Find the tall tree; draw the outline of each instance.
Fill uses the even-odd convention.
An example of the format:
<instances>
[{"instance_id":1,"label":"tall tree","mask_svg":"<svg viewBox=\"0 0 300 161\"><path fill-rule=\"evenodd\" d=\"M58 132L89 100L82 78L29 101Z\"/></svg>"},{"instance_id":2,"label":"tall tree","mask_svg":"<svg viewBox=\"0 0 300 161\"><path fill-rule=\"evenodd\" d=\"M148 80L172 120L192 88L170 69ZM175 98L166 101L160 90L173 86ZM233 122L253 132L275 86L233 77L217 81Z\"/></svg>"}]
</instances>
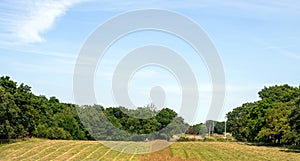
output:
<instances>
[{"instance_id":1,"label":"tall tree","mask_svg":"<svg viewBox=\"0 0 300 161\"><path fill-rule=\"evenodd\" d=\"M266 87L259 92L258 93L261 99L253 103L247 103L242 106L235 109L227 114L228 121L228 125L234 137L240 140L255 141L266 143L289 144L299 144L300 138L300 130L298 130L300 127L300 109L299 111L300 88L286 85L280 85L282 86L274 85L276 86Z\"/></svg>"}]
</instances>

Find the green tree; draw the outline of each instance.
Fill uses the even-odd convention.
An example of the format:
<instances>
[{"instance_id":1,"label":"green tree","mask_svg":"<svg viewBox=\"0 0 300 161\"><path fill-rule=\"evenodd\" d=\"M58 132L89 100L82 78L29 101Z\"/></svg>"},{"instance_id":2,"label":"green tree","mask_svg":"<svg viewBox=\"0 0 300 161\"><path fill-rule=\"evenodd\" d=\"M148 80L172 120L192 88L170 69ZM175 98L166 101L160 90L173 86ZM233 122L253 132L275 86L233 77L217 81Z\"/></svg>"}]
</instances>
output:
<instances>
[{"instance_id":1,"label":"green tree","mask_svg":"<svg viewBox=\"0 0 300 161\"><path fill-rule=\"evenodd\" d=\"M0 138L2 139L6 138L7 139L18 137L17 129L16 129L19 125L19 116L20 110L15 104L13 100L13 96L8 92L5 92L4 88L0 86Z\"/></svg>"},{"instance_id":2,"label":"green tree","mask_svg":"<svg viewBox=\"0 0 300 161\"><path fill-rule=\"evenodd\" d=\"M276 86L266 87L258 93L261 99L253 103L244 104L240 107L236 108L231 112L227 114L228 121L228 125L234 137L239 140L256 141L266 143L289 144L299 144L300 138L300 123L299 121L300 117L299 104L300 92L300 88L296 87L292 87L287 85L280 85L282 86L274 85Z\"/></svg>"}]
</instances>

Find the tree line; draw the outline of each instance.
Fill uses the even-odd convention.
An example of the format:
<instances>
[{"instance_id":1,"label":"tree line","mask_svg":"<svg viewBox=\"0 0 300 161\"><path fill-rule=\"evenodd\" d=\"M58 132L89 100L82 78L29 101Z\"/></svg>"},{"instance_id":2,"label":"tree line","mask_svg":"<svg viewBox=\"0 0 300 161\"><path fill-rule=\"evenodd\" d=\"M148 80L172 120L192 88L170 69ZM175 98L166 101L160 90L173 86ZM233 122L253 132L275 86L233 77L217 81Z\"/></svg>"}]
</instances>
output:
<instances>
[{"instance_id":1,"label":"tree line","mask_svg":"<svg viewBox=\"0 0 300 161\"><path fill-rule=\"evenodd\" d=\"M184 133L194 135L199 135L203 136L213 134L224 134L225 131L229 132L229 129L227 125L226 130L225 129L225 121L218 121L212 120L208 120L204 123L201 123L189 126L186 132Z\"/></svg>"},{"instance_id":2,"label":"tree line","mask_svg":"<svg viewBox=\"0 0 300 161\"><path fill-rule=\"evenodd\" d=\"M77 139L79 140L92 139L82 125L75 109L75 105L71 104L61 103L57 98L53 97L49 99L44 96L36 96L31 91L31 87L22 83L18 85L7 76L3 77L0 77L0 139L11 139L29 137L40 137L54 139Z\"/></svg>"},{"instance_id":3,"label":"tree line","mask_svg":"<svg viewBox=\"0 0 300 161\"><path fill-rule=\"evenodd\" d=\"M300 145L300 87L294 87L287 85L276 85L269 87L265 87L260 91L258 93L260 100L250 103L246 103L241 106L236 108L232 112L227 113L228 125L229 129L237 140L245 141L256 142L267 144Z\"/></svg>"},{"instance_id":4,"label":"tree line","mask_svg":"<svg viewBox=\"0 0 300 161\"><path fill-rule=\"evenodd\" d=\"M142 107L135 109L127 109L124 107L111 107L104 109L102 106L96 105L94 106L83 106L81 109L80 107L78 112L82 122L94 138L98 140L112 140L135 141L143 141L146 139L150 140L159 139L170 140L173 135L180 134L184 133L188 127L188 124L184 122L184 118L177 116L176 112L168 108L164 108L157 111L150 106Z\"/></svg>"},{"instance_id":5,"label":"tree line","mask_svg":"<svg viewBox=\"0 0 300 161\"><path fill-rule=\"evenodd\" d=\"M53 139L60 139L89 140L95 139L108 140L133 140L140 141L146 138L153 139L164 139L168 140L175 134L183 133L189 125L184 122L183 118L179 117L176 112L170 109L166 108L157 111L153 105L130 110L123 107L113 107L105 108L99 105L85 106L79 106L72 104L62 103L55 97L46 98L45 96L37 96L31 92L31 87L22 83L19 85L7 76L0 77L0 139L11 139L29 137L39 137Z\"/></svg>"},{"instance_id":6,"label":"tree line","mask_svg":"<svg viewBox=\"0 0 300 161\"><path fill-rule=\"evenodd\" d=\"M176 112L168 108L158 110L152 105L136 108L138 109L128 109L124 107L113 107L105 108L99 105L91 105L79 106L74 104L62 103L55 97L50 97L49 99L42 95L38 96L31 92L31 87L22 83L19 85L7 76L0 77L0 139L11 139L29 137L39 137L53 139L91 140L95 139L104 140L128 140L141 141L146 138L151 139L164 139L169 140L173 135L185 133L196 135L205 135L211 133L223 134L225 122L221 122L209 120L204 124L188 125L182 117L178 116ZM278 144L295 145L300 145L300 87L293 87L288 85L284 85L267 87L258 92L260 100L250 103L246 103L230 112L226 114L227 120L227 124L226 131L231 133L237 140L244 141Z\"/></svg>"}]
</instances>

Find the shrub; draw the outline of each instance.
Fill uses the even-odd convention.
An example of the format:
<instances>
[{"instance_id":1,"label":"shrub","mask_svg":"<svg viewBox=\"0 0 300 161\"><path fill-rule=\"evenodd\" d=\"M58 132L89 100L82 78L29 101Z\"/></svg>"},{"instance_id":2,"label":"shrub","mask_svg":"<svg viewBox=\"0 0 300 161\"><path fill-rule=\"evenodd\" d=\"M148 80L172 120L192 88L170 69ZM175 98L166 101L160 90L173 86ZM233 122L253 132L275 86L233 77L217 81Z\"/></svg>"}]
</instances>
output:
<instances>
[{"instance_id":1,"label":"shrub","mask_svg":"<svg viewBox=\"0 0 300 161\"><path fill-rule=\"evenodd\" d=\"M51 139L65 139L67 140L72 139L72 138L69 132L65 131L63 128L57 127L51 127L50 129L49 127L48 134L48 138Z\"/></svg>"}]
</instances>

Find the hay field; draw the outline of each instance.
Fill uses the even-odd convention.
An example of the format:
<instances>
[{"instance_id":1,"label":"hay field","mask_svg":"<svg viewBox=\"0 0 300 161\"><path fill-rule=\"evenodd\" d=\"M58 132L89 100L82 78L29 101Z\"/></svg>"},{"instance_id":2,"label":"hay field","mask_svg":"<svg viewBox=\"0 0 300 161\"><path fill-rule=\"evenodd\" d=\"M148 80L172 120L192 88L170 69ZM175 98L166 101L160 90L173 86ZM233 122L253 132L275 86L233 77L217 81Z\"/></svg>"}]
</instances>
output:
<instances>
[{"instance_id":1,"label":"hay field","mask_svg":"<svg viewBox=\"0 0 300 161\"><path fill-rule=\"evenodd\" d=\"M143 161L150 160L172 160L176 161L185 160L199 160L206 161L229 160L233 161L241 160L245 160L249 161L253 160L276 160L280 161L287 160L300 160L300 155L299 151L293 151L286 149L274 147L254 146L248 145L244 143L232 142L176 142L169 147L157 152L146 154L127 154L126 149L129 145L134 144L137 146L136 150L141 147L150 150L154 143L150 142L146 143L142 142L137 143L127 142L109 142L112 146L117 147L118 151L112 150L101 144L97 141L84 141L56 140L34 139L27 139L29 140L8 144L2 144L0 147L0 160L41 160L39 161L48 160L104 160L111 161L126 160L130 161L143 160Z\"/></svg>"}]
</instances>

